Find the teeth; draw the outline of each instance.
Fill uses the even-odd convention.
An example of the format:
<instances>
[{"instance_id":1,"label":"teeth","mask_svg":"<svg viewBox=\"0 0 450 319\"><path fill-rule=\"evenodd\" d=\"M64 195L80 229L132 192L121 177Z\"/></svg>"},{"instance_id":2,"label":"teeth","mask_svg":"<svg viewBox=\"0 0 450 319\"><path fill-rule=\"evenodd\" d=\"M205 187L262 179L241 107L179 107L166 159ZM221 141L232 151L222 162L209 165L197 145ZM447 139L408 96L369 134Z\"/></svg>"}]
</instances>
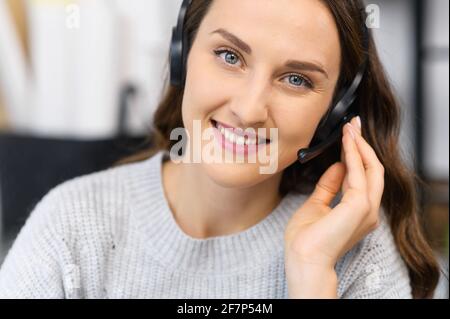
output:
<instances>
[{"instance_id":1,"label":"teeth","mask_svg":"<svg viewBox=\"0 0 450 319\"><path fill-rule=\"evenodd\" d=\"M256 145L256 139L252 138L250 138L246 140L246 145Z\"/></svg>"},{"instance_id":2,"label":"teeth","mask_svg":"<svg viewBox=\"0 0 450 319\"><path fill-rule=\"evenodd\" d=\"M238 135L234 134L230 129L226 129L218 124L217 128L225 138L226 139L231 143L235 143L238 145L255 145L257 144L257 140L255 138L251 138ZM259 144L265 144L265 140L264 139L260 139L258 140Z\"/></svg>"},{"instance_id":3,"label":"teeth","mask_svg":"<svg viewBox=\"0 0 450 319\"><path fill-rule=\"evenodd\" d=\"M230 132L228 134L228 139L233 143L235 142L236 136L236 135Z\"/></svg>"},{"instance_id":4,"label":"teeth","mask_svg":"<svg viewBox=\"0 0 450 319\"><path fill-rule=\"evenodd\" d=\"M244 145L245 143L245 138L241 136L236 139L236 144L240 145Z\"/></svg>"}]
</instances>

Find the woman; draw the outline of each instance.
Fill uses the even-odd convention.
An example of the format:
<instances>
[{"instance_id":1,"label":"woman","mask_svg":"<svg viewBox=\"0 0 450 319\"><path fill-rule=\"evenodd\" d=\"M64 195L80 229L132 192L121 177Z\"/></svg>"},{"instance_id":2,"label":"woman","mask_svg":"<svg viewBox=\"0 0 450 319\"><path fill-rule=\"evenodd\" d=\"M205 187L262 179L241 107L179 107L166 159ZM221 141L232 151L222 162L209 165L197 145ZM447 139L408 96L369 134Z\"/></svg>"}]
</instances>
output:
<instances>
[{"instance_id":1,"label":"woman","mask_svg":"<svg viewBox=\"0 0 450 319\"><path fill-rule=\"evenodd\" d=\"M152 136L155 147L123 162L120 166L67 182L51 191L37 206L16 240L0 272L0 295L9 297L128 298L431 298L439 276L437 264L422 232L417 212L414 177L402 161L398 152L399 110L379 60L371 35L365 51L361 1L257 0L193 0L187 11L184 25L188 44L186 72L181 86L170 86L155 115ZM297 151L310 145L322 119L326 117L340 92L352 81L366 57L368 64L352 109L359 115L342 129L342 138L314 159L302 164L297 161ZM188 135L179 158L175 159L173 150L179 143L173 135L175 128L185 128ZM267 153L277 160L274 171L261 173ZM214 161L195 161L193 153L208 154L212 148ZM197 133L213 132L212 146ZM236 136L247 128L258 130L258 135ZM245 161L224 162L224 157L230 154ZM258 155L255 163L249 160L251 154ZM275 136L268 131L276 127Z\"/></svg>"}]
</instances>

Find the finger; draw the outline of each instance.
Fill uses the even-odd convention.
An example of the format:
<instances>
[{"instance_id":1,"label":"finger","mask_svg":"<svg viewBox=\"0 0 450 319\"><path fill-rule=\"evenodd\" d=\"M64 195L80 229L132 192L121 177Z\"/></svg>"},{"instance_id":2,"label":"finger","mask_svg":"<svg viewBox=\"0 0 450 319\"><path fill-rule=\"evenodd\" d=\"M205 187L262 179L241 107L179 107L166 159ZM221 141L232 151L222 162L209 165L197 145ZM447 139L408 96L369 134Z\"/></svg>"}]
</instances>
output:
<instances>
[{"instance_id":1,"label":"finger","mask_svg":"<svg viewBox=\"0 0 450 319\"><path fill-rule=\"evenodd\" d=\"M341 187L341 193L343 193L347 190L348 186L347 179L347 174L345 174L344 180ZM340 160L344 165L345 167L345 154L343 145L342 144L341 149Z\"/></svg>"},{"instance_id":2,"label":"finger","mask_svg":"<svg viewBox=\"0 0 450 319\"><path fill-rule=\"evenodd\" d=\"M381 199L383 187L384 189L384 168L378 158L375 152L371 146L367 142L364 138L361 133L361 121L359 117L354 117L351 121L352 127L357 129L358 134L355 141L360 152L364 167L365 167L367 180L368 190L369 194L378 194Z\"/></svg>"},{"instance_id":3,"label":"finger","mask_svg":"<svg viewBox=\"0 0 450 319\"><path fill-rule=\"evenodd\" d=\"M347 191L348 187L348 180L347 173L342 184L341 193L343 194ZM343 145L341 148L341 156L340 154L341 162L344 163L345 163L345 153ZM351 121L351 123L354 123L354 125L358 125L356 119L356 117L354 117Z\"/></svg>"},{"instance_id":4,"label":"finger","mask_svg":"<svg viewBox=\"0 0 450 319\"><path fill-rule=\"evenodd\" d=\"M359 135L351 129L351 124L346 124L344 127L344 131L343 144L345 155L345 162L347 170L347 176L348 186L350 189L354 189L365 192L367 188L367 184L364 166L360 153L355 140L351 137Z\"/></svg>"},{"instance_id":5,"label":"finger","mask_svg":"<svg viewBox=\"0 0 450 319\"><path fill-rule=\"evenodd\" d=\"M361 135L361 129L359 127L358 120L357 122L357 117L353 117L351 121L349 122L355 127L353 128L357 128L360 135ZM345 154L343 146L341 149L341 154L340 156L341 162L345 163Z\"/></svg>"},{"instance_id":6,"label":"finger","mask_svg":"<svg viewBox=\"0 0 450 319\"><path fill-rule=\"evenodd\" d=\"M326 172L322 175L317 184L312 194L308 199L309 203L324 205L329 206L339 191L343 180L345 175L345 168L344 163L338 162L328 168Z\"/></svg>"},{"instance_id":7,"label":"finger","mask_svg":"<svg viewBox=\"0 0 450 319\"><path fill-rule=\"evenodd\" d=\"M351 123L354 129L355 128L359 134L360 135L362 135L362 130L360 124L360 120L361 122L360 118L358 122L358 120L359 116L352 118Z\"/></svg>"},{"instance_id":8,"label":"finger","mask_svg":"<svg viewBox=\"0 0 450 319\"><path fill-rule=\"evenodd\" d=\"M355 142L361 156L361 158L365 171L367 182L367 188L369 197L372 203L380 203L384 188L384 168L382 164L378 158L374 150L360 134L356 134Z\"/></svg>"},{"instance_id":9,"label":"finger","mask_svg":"<svg viewBox=\"0 0 450 319\"><path fill-rule=\"evenodd\" d=\"M380 168L381 164L382 165L373 149L367 142L361 134L359 130L357 129L352 125L352 128L359 134L355 134L355 142L358 149L360 153L365 169L375 169Z\"/></svg>"}]
</instances>

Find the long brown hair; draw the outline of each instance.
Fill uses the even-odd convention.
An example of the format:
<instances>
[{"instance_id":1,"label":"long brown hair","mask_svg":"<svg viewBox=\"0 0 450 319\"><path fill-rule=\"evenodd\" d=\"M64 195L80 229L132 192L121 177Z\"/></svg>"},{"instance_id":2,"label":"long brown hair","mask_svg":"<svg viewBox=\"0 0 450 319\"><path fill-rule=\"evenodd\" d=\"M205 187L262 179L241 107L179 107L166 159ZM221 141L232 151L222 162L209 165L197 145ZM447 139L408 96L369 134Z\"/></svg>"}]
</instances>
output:
<instances>
[{"instance_id":1,"label":"long brown hair","mask_svg":"<svg viewBox=\"0 0 450 319\"><path fill-rule=\"evenodd\" d=\"M339 32L342 51L341 73L335 92L339 92L357 73L359 64L363 62L365 52L370 57L365 75L360 87L358 96L353 106L362 119L363 126L362 131L364 137L374 150L385 169L385 186L381 204L389 220L391 229L400 253L408 268L414 298L431 298L439 278L439 267L432 250L425 237L419 213L418 196L416 187L422 182L418 176L406 166L399 151L400 109L380 60L372 35L370 34L368 53L364 48L362 26L365 22L360 11L365 9L361 0L322 0L328 7L335 19ZM183 127L181 108L184 89L171 86L166 79L163 98L154 115L153 124L149 139L151 148L121 160L118 165L147 159L161 150L169 150L177 141L170 141L170 133L174 128ZM279 189L281 196L291 191L305 194L311 193L319 179L329 166L340 160L341 145L339 141L317 158L303 165L297 162L285 169ZM186 17L185 28L190 49L200 25L210 7L212 0L193 0Z\"/></svg>"}]
</instances>

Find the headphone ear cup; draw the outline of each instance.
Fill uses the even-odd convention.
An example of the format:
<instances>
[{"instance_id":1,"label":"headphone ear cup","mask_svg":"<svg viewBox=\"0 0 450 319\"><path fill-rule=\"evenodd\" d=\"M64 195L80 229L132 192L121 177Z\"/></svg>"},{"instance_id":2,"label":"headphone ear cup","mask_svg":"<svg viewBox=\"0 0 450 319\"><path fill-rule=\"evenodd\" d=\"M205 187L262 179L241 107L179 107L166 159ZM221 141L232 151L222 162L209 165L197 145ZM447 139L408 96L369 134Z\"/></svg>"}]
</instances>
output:
<instances>
[{"instance_id":1,"label":"headphone ear cup","mask_svg":"<svg viewBox=\"0 0 450 319\"><path fill-rule=\"evenodd\" d=\"M172 31L172 37L170 49L170 81L173 86L180 86L182 79L182 69L183 65L182 58L182 53L183 51L181 39L178 38L177 33L177 29L175 26Z\"/></svg>"},{"instance_id":2,"label":"headphone ear cup","mask_svg":"<svg viewBox=\"0 0 450 319\"><path fill-rule=\"evenodd\" d=\"M188 46L184 28L185 20L187 12L193 0L183 0L179 13L177 22L177 26L173 28L172 33L172 38L170 48L170 80L172 85L175 86L180 87L184 85L185 78Z\"/></svg>"}]
</instances>

